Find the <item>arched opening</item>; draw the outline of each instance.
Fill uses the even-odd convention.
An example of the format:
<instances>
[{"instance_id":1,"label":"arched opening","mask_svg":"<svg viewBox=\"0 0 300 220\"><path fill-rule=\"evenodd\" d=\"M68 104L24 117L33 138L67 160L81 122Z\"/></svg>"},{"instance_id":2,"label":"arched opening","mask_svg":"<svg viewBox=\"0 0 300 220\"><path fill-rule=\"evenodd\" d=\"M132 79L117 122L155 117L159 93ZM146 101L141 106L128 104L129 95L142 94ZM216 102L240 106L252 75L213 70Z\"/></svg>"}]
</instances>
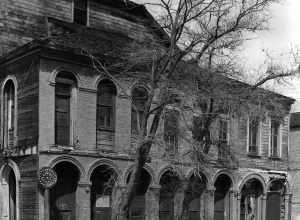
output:
<instances>
[{"instance_id":1,"label":"arched opening","mask_svg":"<svg viewBox=\"0 0 300 220\"><path fill-rule=\"evenodd\" d=\"M76 166L69 162L61 162L54 167L54 169L57 174L57 182L55 186L50 190L50 220L76 220L76 192L78 183L80 176L80 172Z\"/></svg>"},{"instance_id":2,"label":"arched opening","mask_svg":"<svg viewBox=\"0 0 300 220\"><path fill-rule=\"evenodd\" d=\"M2 185L2 197L3 207L1 215L1 219L17 220L17 185L16 176L12 168L8 166L5 166L2 172L2 181L1 179Z\"/></svg>"},{"instance_id":3,"label":"arched opening","mask_svg":"<svg viewBox=\"0 0 300 220\"><path fill-rule=\"evenodd\" d=\"M231 215L230 210L231 205L230 202L230 197L229 192L230 194L230 188L232 187L232 183L231 178L224 174L220 174L217 178L214 185L215 186L214 203L214 220L229 220Z\"/></svg>"},{"instance_id":4,"label":"arched opening","mask_svg":"<svg viewBox=\"0 0 300 220\"><path fill-rule=\"evenodd\" d=\"M249 180L244 184L244 185L241 192L240 215L240 219L243 220L249 220L247 219L256 220L261 220L262 218L262 202L263 188L262 183L258 180L254 178L253 178Z\"/></svg>"},{"instance_id":5,"label":"arched opening","mask_svg":"<svg viewBox=\"0 0 300 220\"><path fill-rule=\"evenodd\" d=\"M93 171L90 179L92 184L91 189L91 219L94 220L99 220L97 219L106 220L110 220L112 215L112 194L114 186L117 180L117 175L115 171L110 167L107 165L100 165Z\"/></svg>"},{"instance_id":6,"label":"arched opening","mask_svg":"<svg viewBox=\"0 0 300 220\"><path fill-rule=\"evenodd\" d=\"M136 194L132 202L131 203L129 210L129 219L132 220L145 220L145 195L151 182L151 177L149 173L144 169L143 169L141 173L140 182L139 182L136 190ZM128 184L131 174L131 172L128 176L127 181Z\"/></svg>"},{"instance_id":7,"label":"arched opening","mask_svg":"<svg viewBox=\"0 0 300 220\"><path fill-rule=\"evenodd\" d=\"M15 92L15 86L13 80L9 80L5 83L3 93L3 146L7 148L11 148L14 146L14 142L15 130L16 130L15 125L15 119L16 121L15 112L16 103Z\"/></svg>"},{"instance_id":8,"label":"arched opening","mask_svg":"<svg viewBox=\"0 0 300 220\"><path fill-rule=\"evenodd\" d=\"M131 121L131 132L132 134L137 135L140 129L142 121L143 114L145 107L145 105L148 99L148 94L147 90L143 87L137 87L133 89L132 94L132 102Z\"/></svg>"},{"instance_id":9,"label":"arched opening","mask_svg":"<svg viewBox=\"0 0 300 220\"><path fill-rule=\"evenodd\" d=\"M114 141L115 119L115 105L117 90L113 82L107 79L103 79L98 85L97 92L97 105L96 128L96 136L97 148L103 150L112 150L112 148Z\"/></svg>"},{"instance_id":10,"label":"arched opening","mask_svg":"<svg viewBox=\"0 0 300 220\"><path fill-rule=\"evenodd\" d=\"M173 220L174 218L174 199L176 192L180 186L180 179L177 173L173 172L175 171L167 170L162 176L160 180L160 184L161 188L160 190L159 205L159 219L162 220Z\"/></svg>"},{"instance_id":11,"label":"arched opening","mask_svg":"<svg viewBox=\"0 0 300 220\"><path fill-rule=\"evenodd\" d=\"M72 73L66 72L61 72L57 74L55 81L55 140L55 144L62 145L66 146L74 144L73 141L74 133L74 127L76 116L75 112L76 106L76 97L77 81L75 77Z\"/></svg>"},{"instance_id":12,"label":"arched opening","mask_svg":"<svg viewBox=\"0 0 300 220\"><path fill-rule=\"evenodd\" d=\"M207 187L207 181L206 177L202 174L200 173L196 173L198 174L193 174L190 178L188 185L188 188L186 192L186 196L185 200L189 203L185 205L189 206L188 207L188 219L191 220L196 220L203 219L205 218L204 213L204 209L200 208L204 205L203 203L204 193Z\"/></svg>"},{"instance_id":13,"label":"arched opening","mask_svg":"<svg viewBox=\"0 0 300 220\"><path fill-rule=\"evenodd\" d=\"M279 220L283 218L282 214L285 213L285 203L284 199L285 190L285 186L284 184L285 180L276 180L272 181L269 187L267 195L266 215L266 220Z\"/></svg>"}]
</instances>

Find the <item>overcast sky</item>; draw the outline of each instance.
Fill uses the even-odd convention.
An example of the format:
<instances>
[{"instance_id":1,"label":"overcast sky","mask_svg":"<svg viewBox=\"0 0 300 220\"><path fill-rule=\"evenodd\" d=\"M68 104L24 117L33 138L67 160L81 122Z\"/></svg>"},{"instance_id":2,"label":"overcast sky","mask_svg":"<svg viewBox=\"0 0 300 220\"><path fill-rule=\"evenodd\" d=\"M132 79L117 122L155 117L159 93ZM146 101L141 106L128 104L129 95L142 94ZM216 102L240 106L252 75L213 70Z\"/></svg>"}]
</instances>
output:
<instances>
[{"instance_id":1,"label":"overcast sky","mask_svg":"<svg viewBox=\"0 0 300 220\"><path fill-rule=\"evenodd\" d=\"M251 36L251 39L244 44L242 52L239 53L242 65L243 65L246 72L254 72L258 70L261 70L265 60L265 51L266 51L280 62L286 63L286 54L293 48L300 47L300 0L282 0L282 3L273 5L271 9L271 13L270 30L262 32L254 36ZM300 76L299 79L292 79L289 85L285 86L272 85L275 90L276 91L283 94L300 100ZM138 3L142 3L147 0L134 0Z\"/></svg>"}]
</instances>

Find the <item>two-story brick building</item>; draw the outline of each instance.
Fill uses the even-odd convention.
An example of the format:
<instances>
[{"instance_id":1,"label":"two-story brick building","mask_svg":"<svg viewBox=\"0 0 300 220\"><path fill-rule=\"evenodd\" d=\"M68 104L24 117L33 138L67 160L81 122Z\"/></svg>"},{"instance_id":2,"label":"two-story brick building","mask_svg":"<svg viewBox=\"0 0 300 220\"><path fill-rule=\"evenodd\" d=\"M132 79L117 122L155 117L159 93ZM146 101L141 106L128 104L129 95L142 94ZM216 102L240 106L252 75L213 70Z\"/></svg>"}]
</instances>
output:
<instances>
[{"instance_id":1,"label":"two-story brick building","mask_svg":"<svg viewBox=\"0 0 300 220\"><path fill-rule=\"evenodd\" d=\"M1 103L0 220L43 219L109 219L113 216L118 216L118 210L115 205L128 181L132 169L133 153L137 109L132 108L131 102L142 103L147 94L147 84L119 74L112 78L98 72L91 66L90 59L77 50L81 47L95 48L96 53L106 54L121 47L127 40L143 40L149 35L166 36L159 28L144 6L119 0L110 1L58 0L53 1L5 0L0 2L0 51L2 55L0 61ZM262 220L290 219L290 191L287 177L289 117L288 112L293 100L282 96L287 114L283 121L278 121L268 117L264 120L250 120L246 115L238 118L227 117L219 123L219 138L228 145L231 152L235 152L237 160L235 165L224 163L218 151L212 149L212 168L208 170L204 167L198 182L197 197L191 202L189 210L190 219L223 220L249 219ZM130 219L177 219L179 215L177 207L179 198L182 194L181 190L174 191L171 184L191 181L198 177L194 174L195 166L186 158L180 158L188 147L176 134L166 132L166 143L176 148L177 157L166 159L160 145L154 146L151 152L151 162L147 163L142 174L142 183L130 212ZM55 185L49 189L38 183L54 175L49 169L42 180L40 170L45 167L49 167L55 171L57 180ZM168 126L167 120L160 125L162 133Z\"/></svg>"}]
</instances>

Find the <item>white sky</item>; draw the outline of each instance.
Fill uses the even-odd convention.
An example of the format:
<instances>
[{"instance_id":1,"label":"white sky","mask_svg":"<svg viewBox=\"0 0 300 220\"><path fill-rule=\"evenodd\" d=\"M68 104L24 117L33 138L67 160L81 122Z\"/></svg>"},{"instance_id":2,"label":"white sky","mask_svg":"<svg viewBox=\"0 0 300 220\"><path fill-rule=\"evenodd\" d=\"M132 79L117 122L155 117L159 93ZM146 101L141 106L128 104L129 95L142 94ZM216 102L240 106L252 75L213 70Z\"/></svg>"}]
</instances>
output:
<instances>
[{"instance_id":1,"label":"white sky","mask_svg":"<svg viewBox=\"0 0 300 220\"><path fill-rule=\"evenodd\" d=\"M253 37L253 39L246 42L241 53L240 52L241 64L243 65L246 72L254 72L260 69L265 60L265 53L262 51L267 51L272 57L276 57L277 61L286 64L286 58L283 57L292 49L290 48L300 47L300 0L281 0L283 1L279 4L272 5L271 12L270 30L262 32ZM278 92L283 94L300 100L300 76L299 78L290 80L289 85L283 86L273 85L273 88ZM142 3L146 0L134 0L138 3Z\"/></svg>"}]
</instances>

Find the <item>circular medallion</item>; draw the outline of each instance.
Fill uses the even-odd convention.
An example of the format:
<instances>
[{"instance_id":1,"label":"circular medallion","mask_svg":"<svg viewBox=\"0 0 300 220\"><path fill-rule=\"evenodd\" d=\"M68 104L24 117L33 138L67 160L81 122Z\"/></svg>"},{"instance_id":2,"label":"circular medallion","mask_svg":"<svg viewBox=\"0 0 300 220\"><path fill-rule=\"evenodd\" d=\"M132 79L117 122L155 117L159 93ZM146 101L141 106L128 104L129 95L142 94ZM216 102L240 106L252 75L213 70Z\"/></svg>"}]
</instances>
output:
<instances>
[{"instance_id":1,"label":"circular medallion","mask_svg":"<svg viewBox=\"0 0 300 220\"><path fill-rule=\"evenodd\" d=\"M39 174L39 181L41 185L45 188L50 188L52 187L56 184L57 180L57 175L55 171L52 168L48 167L44 167L40 169Z\"/></svg>"}]
</instances>

